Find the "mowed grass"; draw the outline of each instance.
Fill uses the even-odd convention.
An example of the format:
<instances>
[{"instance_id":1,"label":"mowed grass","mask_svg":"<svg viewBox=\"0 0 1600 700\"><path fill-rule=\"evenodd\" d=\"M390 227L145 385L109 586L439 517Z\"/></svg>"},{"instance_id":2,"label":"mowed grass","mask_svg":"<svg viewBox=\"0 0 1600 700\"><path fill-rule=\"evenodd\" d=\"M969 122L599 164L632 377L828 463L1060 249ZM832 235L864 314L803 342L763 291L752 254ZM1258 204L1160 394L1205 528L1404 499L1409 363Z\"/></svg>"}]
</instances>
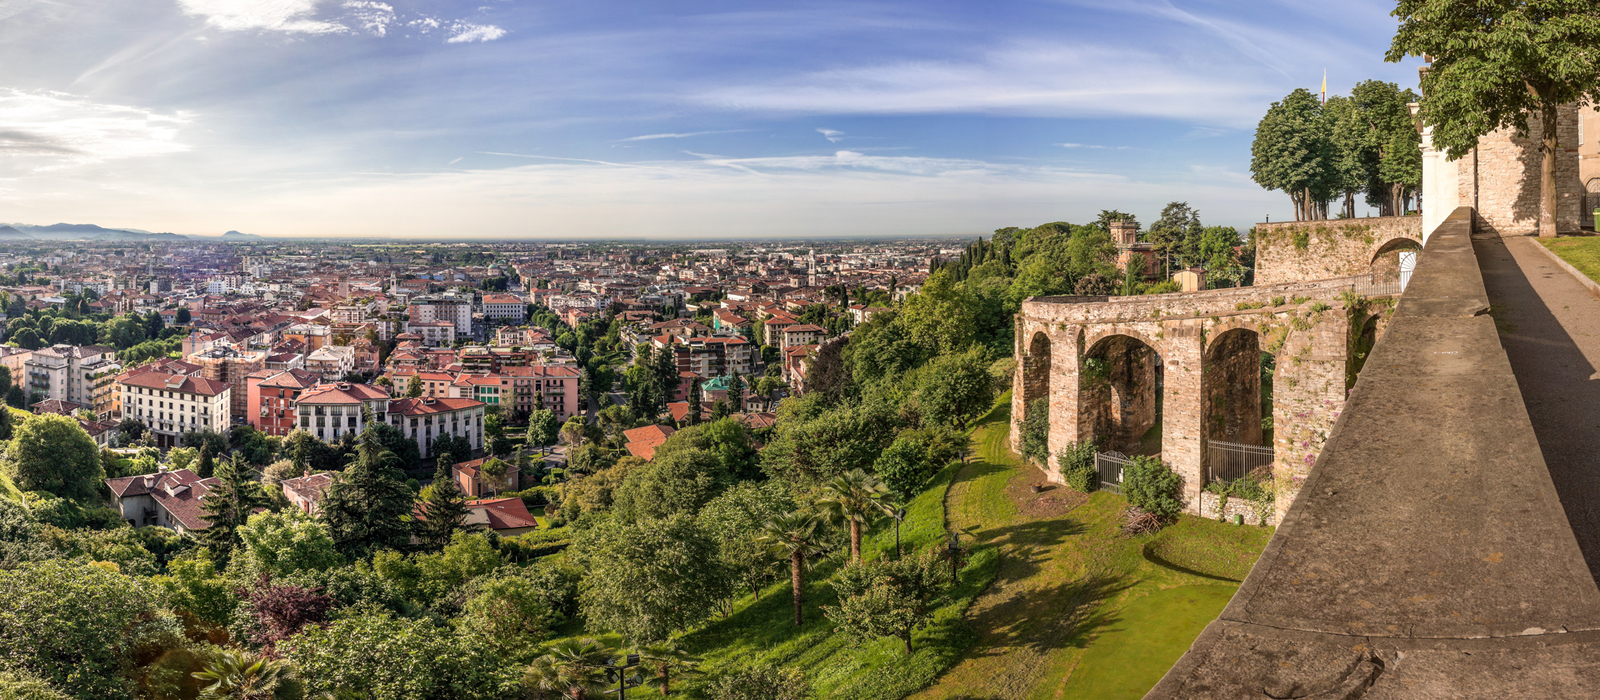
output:
<instances>
[{"instance_id":1,"label":"mowed grass","mask_svg":"<svg viewBox=\"0 0 1600 700\"><path fill-rule=\"evenodd\" d=\"M1104 491L1084 497L1057 490L1036 496L1028 486L1045 481L1038 469L1023 464L1009 448L1009 403L1001 403L975 432L980 458L962 470L949 494L952 524L1000 550L1000 564L995 584L975 602L968 616L980 636L972 652L931 687L913 696L921 700L1021 700L1033 698L1138 698L1149 690L1226 604L1272 534L1271 528L1240 527L1186 516L1159 533L1131 538L1119 534L1124 498ZM1040 501L1054 498L1053 510Z\"/></svg>"},{"instance_id":2,"label":"mowed grass","mask_svg":"<svg viewBox=\"0 0 1600 700\"><path fill-rule=\"evenodd\" d=\"M1580 237L1563 237L1551 239L1538 239L1540 243L1593 280L1600 282L1600 236L1584 236Z\"/></svg>"}]
</instances>

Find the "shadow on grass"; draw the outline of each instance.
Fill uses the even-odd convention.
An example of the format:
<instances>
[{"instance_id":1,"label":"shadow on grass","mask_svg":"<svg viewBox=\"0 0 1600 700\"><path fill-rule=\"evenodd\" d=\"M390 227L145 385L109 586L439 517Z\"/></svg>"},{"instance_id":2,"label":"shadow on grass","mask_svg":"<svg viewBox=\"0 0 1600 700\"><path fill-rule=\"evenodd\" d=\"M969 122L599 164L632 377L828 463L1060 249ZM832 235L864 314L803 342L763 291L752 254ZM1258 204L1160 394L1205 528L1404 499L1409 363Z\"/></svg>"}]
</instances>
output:
<instances>
[{"instance_id":1,"label":"shadow on grass","mask_svg":"<svg viewBox=\"0 0 1600 700\"><path fill-rule=\"evenodd\" d=\"M1141 552L1145 560L1160 567L1197 577L1223 582L1236 583L1241 583L1241 580L1208 573L1180 565L1163 558L1153 547L1157 542L1151 542L1141 547Z\"/></svg>"},{"instance_id":2,"label":"shadow on grass","mask_svg":"<svg viewBox=\"0 0 1600 700\"><path fill-rule=\"evenodd\" d=\"M1022 648L1041 653L1067 647L1082 648L1099 628L1117 621L1114 613L1106 612L1101 602L1132 587L1138 582L1123 576L1095 575L1073 581L1019 591L1013 596L974 615L971 620L974 628L988 631L985 642L990 654L1003 653L1009 648Z\"/></svg>"}]
</instances>

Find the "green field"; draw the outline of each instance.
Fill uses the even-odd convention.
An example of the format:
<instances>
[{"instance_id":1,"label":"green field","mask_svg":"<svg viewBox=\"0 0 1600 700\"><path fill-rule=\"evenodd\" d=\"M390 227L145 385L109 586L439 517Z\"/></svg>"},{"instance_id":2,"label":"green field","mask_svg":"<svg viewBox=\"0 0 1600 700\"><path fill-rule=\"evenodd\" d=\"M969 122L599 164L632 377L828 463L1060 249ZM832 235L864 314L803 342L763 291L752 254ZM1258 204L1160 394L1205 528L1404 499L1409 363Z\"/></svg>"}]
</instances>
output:
<instances>
[{"instance_id":1,"label":"green field","mask_svg":"<svg viewBox=\"0 0 1600 700\"><path fill-rule=\"evenodd\" d=\"M1552 239L1539 239L1539 242L1593 280L1600 282L1600 236L1587 236L1583 237L1563 237Z\"/></svg>"},{"instance_id":2,"label":"green field","mask_svg":"<svg viewBox=\"0 0 1600 700\"><path fill-rule=\"evenodd\" d=\"M1038 469L1021 464L1008 445L1009 406L998 407L976 434L981 459L964 469L950 495L950 512L957 526L1000 548L1001 562L996 584L975 602L970 616L980 638L973 653L916 698L928 700L1063 698L1082 699L1139 698L1153 686L1207 624L1219 614L1271 536L1271 528L1240 527L1186 516L1158 534L1127 538L1118 532L1125 500L1105 491L1086 497L1057 487L1035 495L1030 486L1045 483Z\"/></svg>"}]
</instances>

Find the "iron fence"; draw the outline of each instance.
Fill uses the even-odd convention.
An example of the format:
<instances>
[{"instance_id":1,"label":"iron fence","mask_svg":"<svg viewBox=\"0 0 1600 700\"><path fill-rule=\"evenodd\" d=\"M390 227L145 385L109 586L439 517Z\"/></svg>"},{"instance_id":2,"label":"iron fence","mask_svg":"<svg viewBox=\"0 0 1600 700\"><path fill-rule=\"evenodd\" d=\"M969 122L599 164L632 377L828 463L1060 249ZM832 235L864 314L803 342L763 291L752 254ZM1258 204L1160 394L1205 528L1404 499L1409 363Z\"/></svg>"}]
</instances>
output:
<instances>
[{"instance_id":1,"label":"iron fence","mask_svg":"<svg viewBox=\"0 0 1600 700\"><path fill-rule=\"evenodd\" d=\"M1231 481L1245 476L1258 467L1270 465L1274 462L1274 448L1212 440L1208 440L1206 450L1206 483L1218 481Z\"/></svg>"},{"instance_id":2,"label":"iron fence","mask_svg":"<svg viewBox=\"0 0 1600 700\"><path fill-rule=\"evenodd\" d=\"M1104 453L1096 453L1095 462L1098 478L1099 488L1118 494L1122 493L1123 469L1133 461L1120 452L1113 451Z\"/></svg>"},{"instance_id":3,"label":"iron fence","mask_svg":"<svg viewBox=\"0 0 1600 700\"><path fill-rule=\"evenodd\" d=\"M1401 294L1410 275L1409 270L1401 274L1381 275L1362 275L1351 278L1351 289L1357 294L1368 297L1377 296L1392 296Z\"/></svg>"}]
</instances>

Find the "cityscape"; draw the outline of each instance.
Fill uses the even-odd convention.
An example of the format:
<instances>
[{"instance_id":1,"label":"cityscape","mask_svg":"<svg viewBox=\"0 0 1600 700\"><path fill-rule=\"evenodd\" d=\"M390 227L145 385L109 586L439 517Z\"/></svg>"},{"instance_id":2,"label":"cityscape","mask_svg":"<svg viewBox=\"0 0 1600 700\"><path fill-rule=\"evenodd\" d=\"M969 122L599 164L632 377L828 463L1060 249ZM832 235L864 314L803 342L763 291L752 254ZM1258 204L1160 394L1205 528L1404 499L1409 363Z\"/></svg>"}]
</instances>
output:
<instances>
[{"instance_id":1,"label":"cityscape","mask_svg":"<svg viewBox=\"0 0 1600 700\"><path fill-rule=\"evenodd\" d=\"M672 8L176 0L155 11L122 3L0 3L0 53L38 61L1 70L0 255L0 700L599 700L917 700L1597 697L1600 689L1600 34L1594 3L1518 2L1470 8L1445 0L1356 3L1345 12L1272 3L1245 11L1179 3L1005 8L694 4ZM1153 45L1107 61L1097 30L1148 30ZM1309 17L1327 46L1297 48L1279 26ZM1056 52L1037 39L1066 28L1085 36ZM81 28L57 47L38 43L41 28ZM1340 77L1307 78L1310 60L1333 62ZM989 46L981 70L961 68L972 46Z\"/></svg>"}]
</instances>

